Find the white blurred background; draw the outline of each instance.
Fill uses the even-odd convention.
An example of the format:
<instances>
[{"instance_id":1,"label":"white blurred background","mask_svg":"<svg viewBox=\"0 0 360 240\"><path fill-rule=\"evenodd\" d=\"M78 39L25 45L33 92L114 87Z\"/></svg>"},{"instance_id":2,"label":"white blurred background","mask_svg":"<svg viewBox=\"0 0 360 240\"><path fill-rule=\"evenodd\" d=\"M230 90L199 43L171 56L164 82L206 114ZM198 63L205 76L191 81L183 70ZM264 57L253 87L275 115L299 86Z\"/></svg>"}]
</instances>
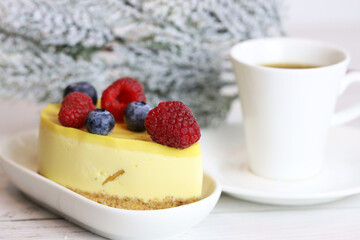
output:
<instances>
[{"instance_id":1,"label":"white blurred background","mask_svg":"<svg viewBox=\"0 0 360 240\"><path fill-rule=\"evenodd\" d=\"M338 44L342 46L349 51L352 57L350 68L360 69L360 0L313 0L288 0L287 3L288 8L287 17L285 24L285 28L290 36L310 38L322 40Z\"/></svg>"}]
</instances>

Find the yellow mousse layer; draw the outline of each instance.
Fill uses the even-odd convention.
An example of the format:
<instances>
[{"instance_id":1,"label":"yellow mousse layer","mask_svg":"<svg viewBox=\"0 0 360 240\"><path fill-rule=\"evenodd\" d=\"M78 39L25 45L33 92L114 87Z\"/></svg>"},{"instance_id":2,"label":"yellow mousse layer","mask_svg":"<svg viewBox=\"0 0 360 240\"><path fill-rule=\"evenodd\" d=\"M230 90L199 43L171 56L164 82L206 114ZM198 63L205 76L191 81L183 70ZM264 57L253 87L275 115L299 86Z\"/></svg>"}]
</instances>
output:
<instances>
[{"instance_id":1,"label":"yellow mousse layer","mask_svg":"<svg viewBox=\"0 0 360 240\"><path fill-rule=\"evenodd\" d=\"M142 202L153 201L160 201L171 198L181 202L190 199L196 199L200 197L202 188L202 156L199 142L183 150L168 147L152 142L147 132L138 133L127 130L125 125L117 123L112 133L106 136L91 134L85 128L81 129L70 128L62 126L58 120L59 105L50 104L42 110L41 115L39 137L39 173L60 184L76 191L88 194L96 194L127 199L135 199Z\"/></svg>"}]
</instances>

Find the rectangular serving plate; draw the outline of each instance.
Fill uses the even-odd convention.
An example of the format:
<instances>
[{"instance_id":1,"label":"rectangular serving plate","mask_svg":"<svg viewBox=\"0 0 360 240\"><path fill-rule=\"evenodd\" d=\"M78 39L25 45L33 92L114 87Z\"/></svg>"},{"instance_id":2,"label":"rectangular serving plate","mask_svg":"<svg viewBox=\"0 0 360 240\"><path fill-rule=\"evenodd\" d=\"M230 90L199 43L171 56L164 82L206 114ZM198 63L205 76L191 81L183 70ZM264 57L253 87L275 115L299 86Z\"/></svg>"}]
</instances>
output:
<instances>
[{"instance_id":1,"label":"rectangular serving plate","mask_svg":"<svg viewBox=\"0 0 360 240\"><path fill-rule=\"evenodd\" d=\"M26 132L20 133L9 138L3 142L0 148L1 163L12 183L30 198L40 205L78 225L87 229L92 232L111 239L164 239L177 236L187 232L190 228L203 220L215 206L219 198L221 191L219 184L209 175L204 173L204 179L202 199L194 203L173 208L157 210L129 210L113 208L94 202L44 177L37 173L38 168L37 155L37 131L33 130Z\"/></svg>"}]
</instances>

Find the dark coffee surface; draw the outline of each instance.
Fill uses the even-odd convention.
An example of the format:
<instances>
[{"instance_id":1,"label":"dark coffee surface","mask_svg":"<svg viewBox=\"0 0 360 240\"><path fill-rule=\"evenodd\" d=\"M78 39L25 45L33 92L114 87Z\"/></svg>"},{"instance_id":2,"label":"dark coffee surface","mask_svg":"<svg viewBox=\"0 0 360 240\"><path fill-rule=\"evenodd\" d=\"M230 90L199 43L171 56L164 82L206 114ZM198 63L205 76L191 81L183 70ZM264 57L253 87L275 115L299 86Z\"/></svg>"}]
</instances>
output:
<instances>
[{"instance_id":1,"label":"dark coffee surface","mask_svg":"<svg viewBox=\"0 0 360 240\"><path fill-rule=\"evenodd\" d=\"M269 64L261 64L261 66L269 67L274 68L280 68L295 69L299 69L314 68L321 67L319 66L311 65L307 64L297 63L273 63Z\"/></svg>"}]
</instances>

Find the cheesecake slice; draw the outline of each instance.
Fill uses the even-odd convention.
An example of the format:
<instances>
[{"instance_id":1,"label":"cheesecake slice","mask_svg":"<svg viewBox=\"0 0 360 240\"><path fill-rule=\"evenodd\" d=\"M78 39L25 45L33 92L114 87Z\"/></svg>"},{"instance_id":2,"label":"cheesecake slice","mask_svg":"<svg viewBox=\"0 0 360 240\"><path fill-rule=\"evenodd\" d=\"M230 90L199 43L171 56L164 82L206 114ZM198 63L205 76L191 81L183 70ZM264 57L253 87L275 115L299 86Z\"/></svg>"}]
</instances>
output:
<instances>
[{"instance_id":1,"label":"cheesecake slice","mask_svg":"<svg viewBox=\"0 0 360 240\"><path fill-rule=\"evenodd\" d=\"M177 149L154 143L146 132L140 133L129 131L124 124L116 123L114 130L107 136L97 135L87 132L86 128L79 129L64 127L58 122L59 104L51 104L42 110L40 119L39 142L38 156L39 160L39 173L44 176L86 197L103 204L113 207L128 209L162 209L182 205L199 200L201 195L203 174L201 149L198 142L186 149Z\"/></svg>"}]
</instances>

